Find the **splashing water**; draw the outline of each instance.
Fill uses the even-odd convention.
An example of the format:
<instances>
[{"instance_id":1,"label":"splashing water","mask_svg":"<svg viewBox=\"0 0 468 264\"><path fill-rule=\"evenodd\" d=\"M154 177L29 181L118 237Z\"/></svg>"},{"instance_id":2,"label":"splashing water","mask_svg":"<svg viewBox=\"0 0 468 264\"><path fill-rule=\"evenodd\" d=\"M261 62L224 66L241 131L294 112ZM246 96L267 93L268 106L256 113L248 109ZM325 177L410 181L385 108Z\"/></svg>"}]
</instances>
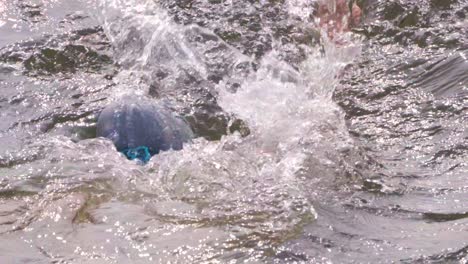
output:
<instances>
[{"instance_id":1,"label":"splashing water","mask_svg":"<svg viewBox=\"0 0 468 264\"><path fill-rule=\"evenodd\" d=\"M54 263L223 263L227 262L268 263L467 262L467 241L466 130L467 103L467 1L409 0L401 1L289 0L281 1L77 0L37 0L33 1L3 1L0 5L0 175L0 263ZM198 138L181 151L160 153L144 167L128 160L107 140L96 138L96 117L106 105L126 94L135 94L161 101L169 109L186 118Z\"/></svg>"},{"instance_id":2,"label":"splashing water","mask_svg":"<svg viewBox=\"0 0 468 264\"><path fill-rule=\"evenodd\" d=\"M276 248L302 231L302 227L314 221L318 217L313 205L315 199L328 193L328 188L339 188L340 176L347 170L342 152L354 148L345 126L343 115L331 97L342 69L359 53L359 45L350 41L347 46L336 47L326 40L323 47L307 47L307 57L298 65L291 65L281 59L281 43L259 60L243 54L208 29L197 25L179 25L154 1L133 1L103 0L99 5L99 19L114 50L113 58L121 68L109 93L114 99L128 93L147 94L154 84L170 106L179 109L196 100L190 97L193 87L210 90L222 110L243 120L252 132L245 138L238 133L228 133L219 141L210 141L200 138L179 152L163 152L144 166L128 161L114 150L112 144L102 139L89 139L74 143L67 138L44 136L36 143L29 145L28 164L2 167L0 173L5 175L3 189L23 193L26 198L5 205L14 208L7 213L12 217L21 216L11 224L16 232L5 230L0 242L13 241L30 245L26 254L33 259L50 259L75 262L97 260L120 263L130 260L135 263L152 261L191 262L235 260L261 261L277 254ZM300 12L290 4L292 15L302 17L311 10ZM18 255L18 251L10 251L5 256ZM181 97L180 87L186 85L182 90L188 94Z\"/></svg>"},{"instance_id":3,"label":"splashing water","mask_svg":"<svg viewBox=\"0 0 468 264\"><path fill-rule=\"evenodd\" d=\"M323 153L324 149L332 151L352 142L347 136L340 111L330 99L340 70L359 52L355 47L336 49L329 43L324 57L316 50L297 70L275 58L274 50L262 60L256 71L236 76L235 68L239 63L252 61L208 31L197 26L182 27L174 24L157 6L143 7L127 4L133 8L125 8L116 1L112 1L105 8L113 7L120 12L116 17L119 21L106 21L106 31L116 47L125 53L118 55L119 60L132 72L138 70L152 73L154 67L169 67L175 75L187 71L199 78L207 79L214 63L221 62L227 73L221 82L214 86L221 107L245 120L252 132L248 138L240 138L237 134L225 136L220 142L195 141L193 145L179 152L165 153L156 158L146 169L145 177L136 180L134 188L141 192L156 194L160 197L145 201L147 210L165 223L177 224L182 223L203 227L230 238L218 246L210 246L215 240L207 239L203 250L214 250L214 258L225 255L220 249L247 253L251 243L258 244L258 250L248 254L248 258L262 256L257 252L264 252L285 239L294 235L298 228L316 217L310 198L310 193L314 188L313 182L300 181L299 174L315 175L307 165L313 159L326 166L338 160L329 160L330 153ZM232 79L243 80L235 93L229 90L228 84ZM211 46L220 47L216 50L209 50ZM204 45L193 41L201 41Z\"/></svg>"}]
</instances>

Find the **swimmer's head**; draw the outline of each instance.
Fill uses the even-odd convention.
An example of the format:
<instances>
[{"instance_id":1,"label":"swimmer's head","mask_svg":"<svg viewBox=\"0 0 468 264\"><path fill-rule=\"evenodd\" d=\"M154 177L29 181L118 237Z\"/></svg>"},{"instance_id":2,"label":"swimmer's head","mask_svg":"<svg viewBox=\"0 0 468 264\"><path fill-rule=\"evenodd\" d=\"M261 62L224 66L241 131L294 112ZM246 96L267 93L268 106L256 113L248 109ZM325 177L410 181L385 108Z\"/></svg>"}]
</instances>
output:
<instances>
[{"instance_id":1,"label":"swimmer's head","mask_svg":"<svg viewBox=\"0 0 468 264\"><path fill-rule=\"evenodd\" d=\"M123 153L129 160L139 160L145 163L154 155L158 154L161 151L182 149L184 143L188 142L193 136L191 129L184 120L176 116L169 110L165 107L147 98L135 97L125 97L107 106L101 113L98 119L97 126L97 136L110 139L114 144L119 152Z\"/></svg>"}]
</instances>

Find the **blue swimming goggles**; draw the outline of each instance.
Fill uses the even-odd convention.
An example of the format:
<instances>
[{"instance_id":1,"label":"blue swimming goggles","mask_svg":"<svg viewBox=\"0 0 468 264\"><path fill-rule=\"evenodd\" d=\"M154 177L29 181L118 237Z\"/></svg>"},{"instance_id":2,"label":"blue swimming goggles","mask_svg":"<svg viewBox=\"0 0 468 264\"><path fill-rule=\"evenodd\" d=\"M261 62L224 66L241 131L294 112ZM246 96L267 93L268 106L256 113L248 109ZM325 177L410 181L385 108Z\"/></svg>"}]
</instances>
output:
<instances>
[{"instance_id":1,"label":"blue swimming goggles","mask_svg":"<svg viewBox=\"0 0 468 264\"><path fill-rule=\"evenodd\" d=\"M150 160L152 156L151 152L149 148L145 146L138 146L140 147L132 148L128 148L121 151L120 152L124 154L129 160L135 160L135 159L139 160L144 163L146 163Z\"/></svg>"}]
</instances>

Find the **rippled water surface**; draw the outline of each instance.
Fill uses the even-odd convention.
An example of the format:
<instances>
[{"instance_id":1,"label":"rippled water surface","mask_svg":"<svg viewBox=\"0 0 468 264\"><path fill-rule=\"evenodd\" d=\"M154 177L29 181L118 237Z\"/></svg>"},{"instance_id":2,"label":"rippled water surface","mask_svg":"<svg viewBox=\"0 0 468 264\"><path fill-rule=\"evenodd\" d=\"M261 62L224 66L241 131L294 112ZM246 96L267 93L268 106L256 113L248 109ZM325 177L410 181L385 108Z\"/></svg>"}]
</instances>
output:
<instances>
[{"instance_id":1,"label":"rippled water surface","mask_svg":"<svg viewBox=\"0 0 468 264\"><path fill-rule=\"evenodd\" d=\"M324 4L341 19L341 14L334 1L285 0L245 1L215 0L0 0L0 250L0 263L395 263L468 263L468 2L464 0L356 1L363 14L349 31L330 22L325 29ZM105 105L127 94L139 94L159 101L188 121L197 137L181 151L162 152L143 167L118 153L110 141L96 137L96 118ZM351 17L348 11L340 23Z\"/></svg>"}]
</instances>

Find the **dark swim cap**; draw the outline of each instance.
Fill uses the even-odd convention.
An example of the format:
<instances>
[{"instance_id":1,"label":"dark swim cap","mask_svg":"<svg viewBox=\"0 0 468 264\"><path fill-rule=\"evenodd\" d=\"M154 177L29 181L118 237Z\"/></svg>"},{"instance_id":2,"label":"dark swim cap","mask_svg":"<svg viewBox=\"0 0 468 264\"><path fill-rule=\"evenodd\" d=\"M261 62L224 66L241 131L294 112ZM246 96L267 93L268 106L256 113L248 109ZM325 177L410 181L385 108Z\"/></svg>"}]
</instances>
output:
<instances>
[{"instance_id":1,"label":"dark swim cap","mask_svg":"<svg viewBox=\"0 0 468 264\"><path fill-rule=\"evenodd\" d=\"M183 119L174 115L172 112L155 102L145 98L139 97L126 97L109 105L102 111L98 119L97 126L97 136L107 138L112 140L118 151L123 153L129 159L137 159L146 162L154 155L170 149L177 150L182 149L184 143L190 140L193 136L191 129Z\"/></svg>"}]
</instances>

